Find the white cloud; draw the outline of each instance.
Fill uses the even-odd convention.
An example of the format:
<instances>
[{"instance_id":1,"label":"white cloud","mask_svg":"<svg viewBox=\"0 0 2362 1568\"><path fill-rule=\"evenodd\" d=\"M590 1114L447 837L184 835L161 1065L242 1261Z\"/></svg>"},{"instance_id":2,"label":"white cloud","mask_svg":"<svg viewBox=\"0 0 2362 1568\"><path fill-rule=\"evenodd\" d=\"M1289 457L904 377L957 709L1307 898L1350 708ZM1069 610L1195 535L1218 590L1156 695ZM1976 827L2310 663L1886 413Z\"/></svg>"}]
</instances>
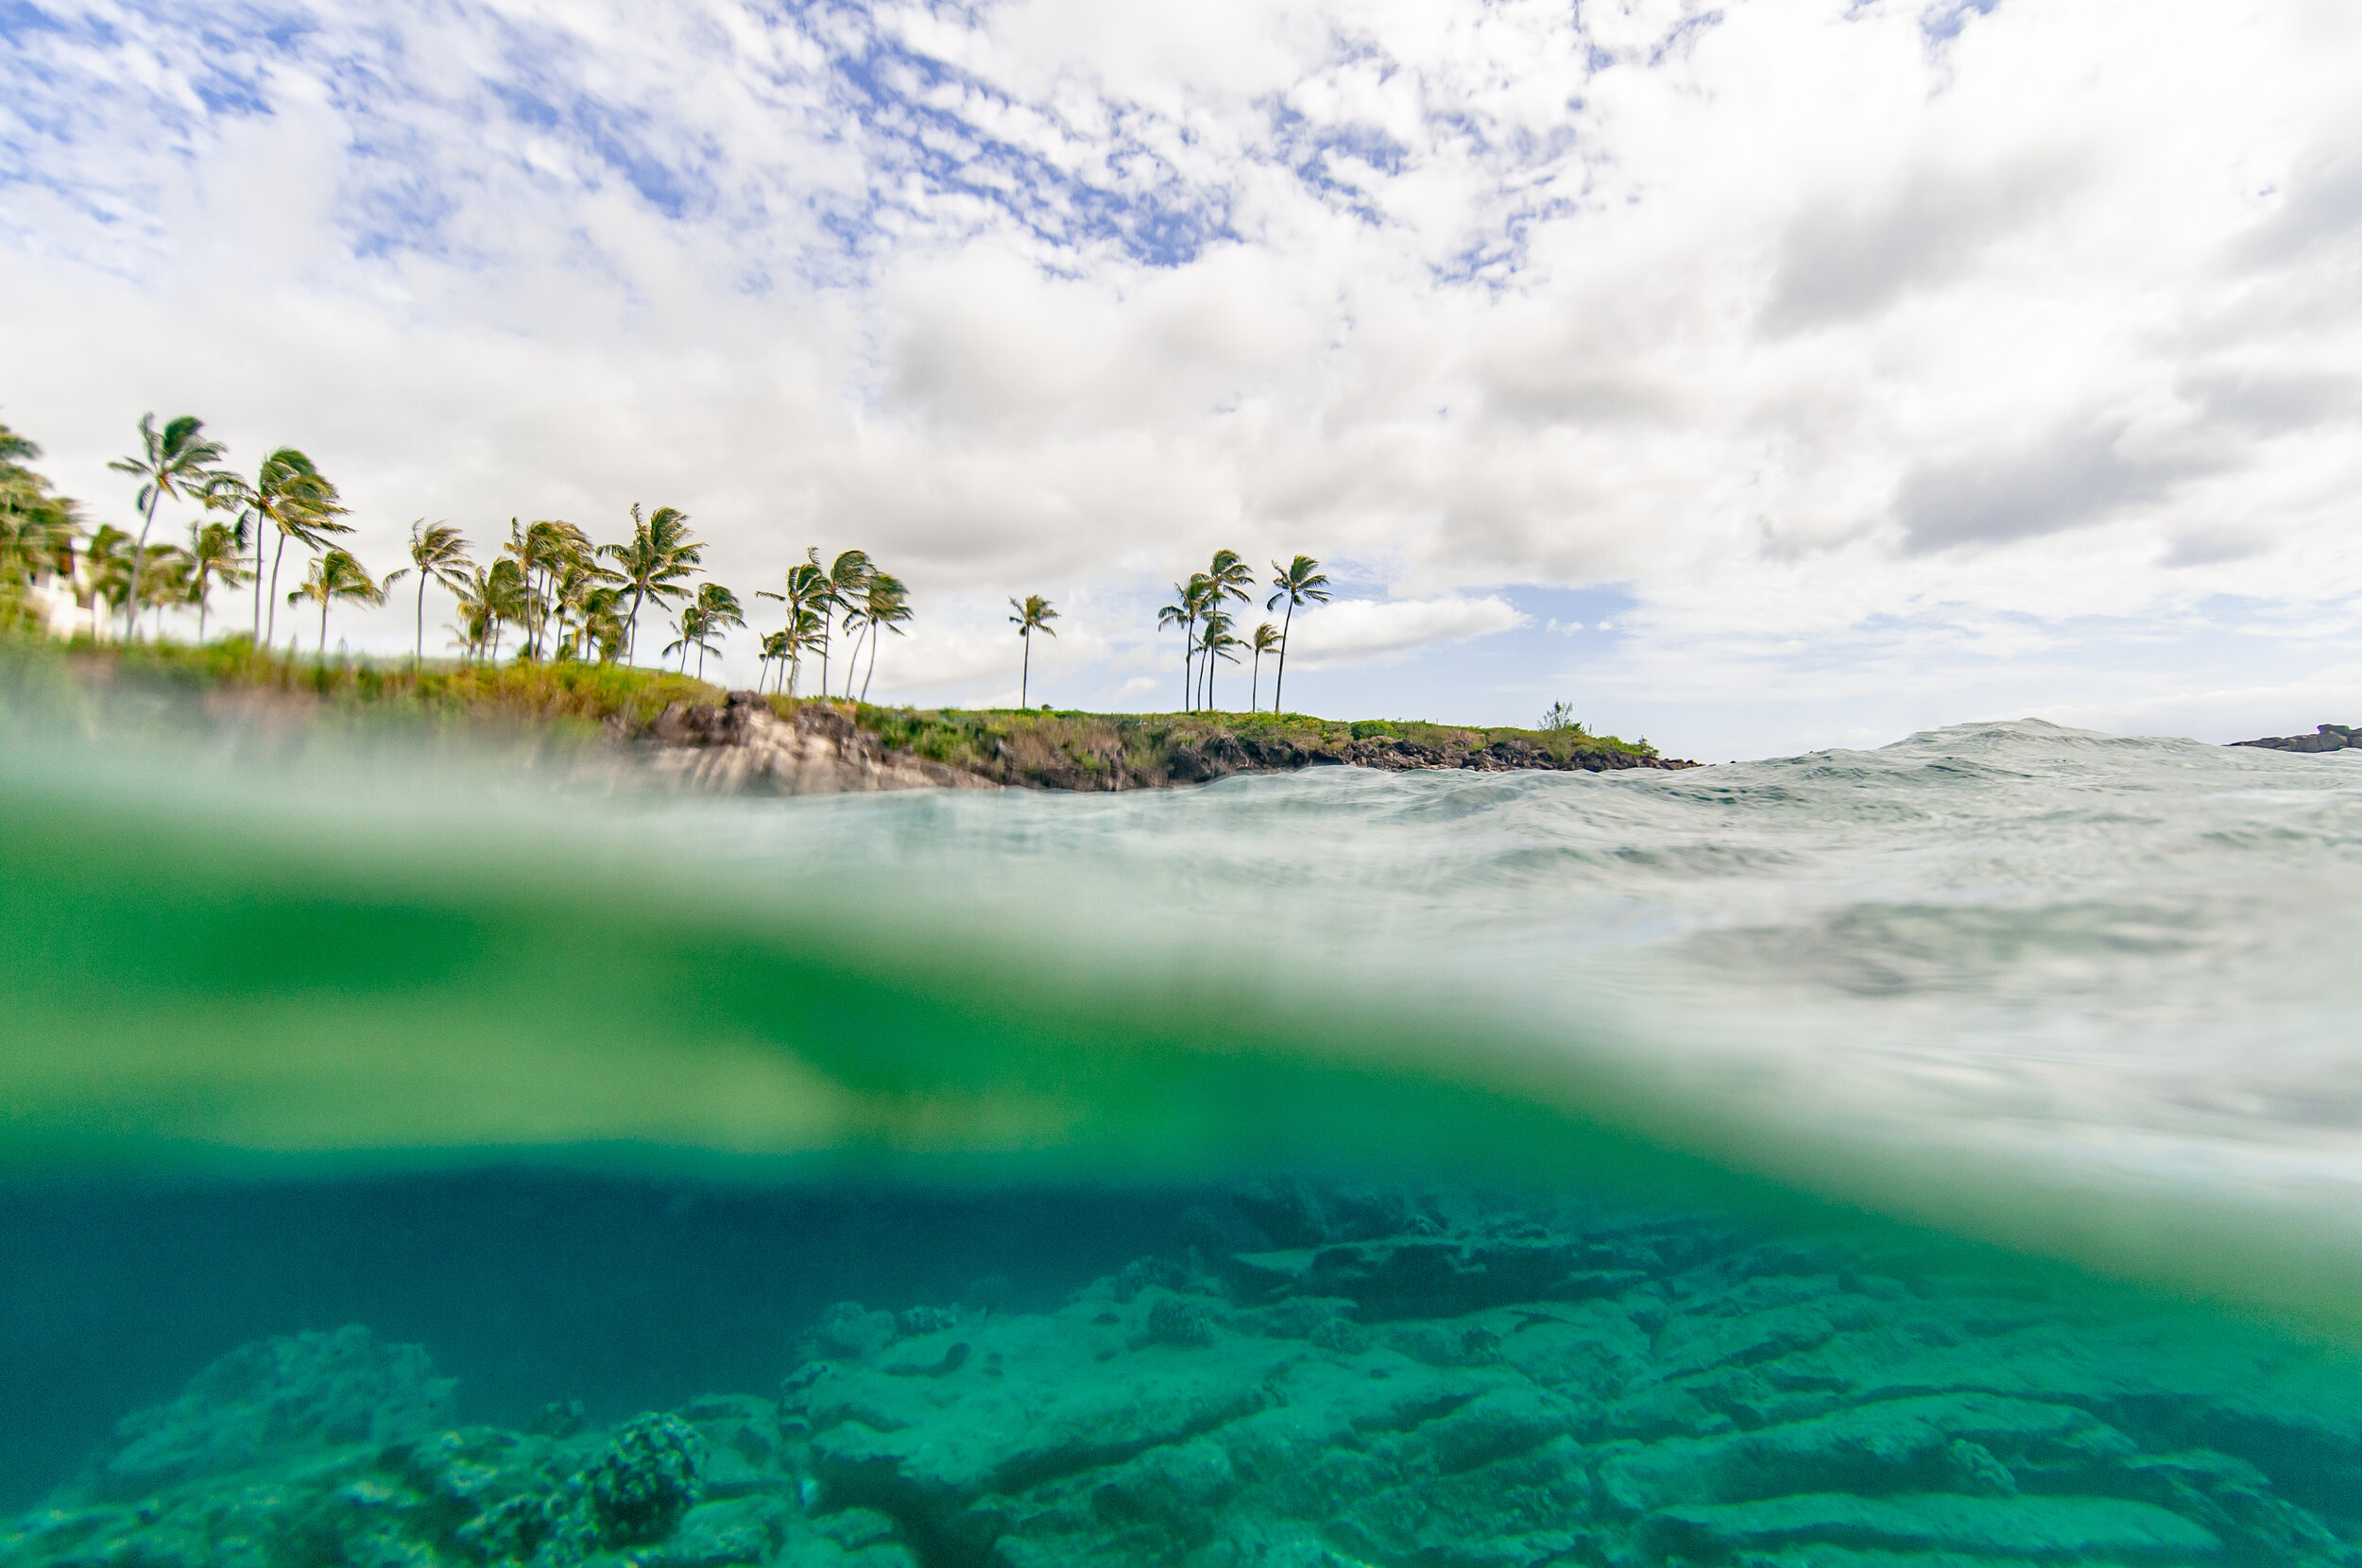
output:
<instances>
[{"instance_id":1,"label":"white cloud","mask_svg":"<svg viewBox=\"0 0 2362 1568\"><path fill-rule=\"evenodd\" d=\"M1939 29L1901 0L1646 0L1578 9L1532 0L1266 0L771 9L723 0L670 9L628 0L399 10L318 0L236 14L94 0L0 43L0 414L49 447L58 478L116 517L129 499L104 468L143 409L204 413L248 460L282 440L309 448L354 500L364 556L385 562L412 516L449 517L484 537L516 516L565 516L611 533L632 499L684 505L742 589L813 543L864 543L914 585L921 619L879 665L911 697L983 690L1003 652L967 607L1041 583L1108 607L1053 664L1111 694L1154 650L1144 596L1225 544L1258 560L1305 550L1411 598L1331 605L1292 660L1394 657L1509 626L1502 585L1626 584L1624 675L1672 702L1707 674L1731 700L1796 688L1805 648L1875 645L1936 691L1946 651L1973 647L2045 690L2042 628L2097 615L2131 628L2183 626L2224 594L2302 620L2361 593L2362 168L2362 15L2350 8L2012 0ZM405 644L392 610L350 622L357 643ZM2171 702L2165 675L2126 701Z\"/></svg>"},{"instance_id":2,"label":"white cloud","mask_svg":"<svg viewBox=\"0 0 2362 1568\"><path fill-rule=\"evenodd\" d=\"M1299 613L1291 633L1291 667L1312 671L1402 658L1425 647L1465 641L1528 625L1531 620L1498 594L1476 598L1452 596L1427 600L1341 600Z\"/></svg>"}]
</instances>

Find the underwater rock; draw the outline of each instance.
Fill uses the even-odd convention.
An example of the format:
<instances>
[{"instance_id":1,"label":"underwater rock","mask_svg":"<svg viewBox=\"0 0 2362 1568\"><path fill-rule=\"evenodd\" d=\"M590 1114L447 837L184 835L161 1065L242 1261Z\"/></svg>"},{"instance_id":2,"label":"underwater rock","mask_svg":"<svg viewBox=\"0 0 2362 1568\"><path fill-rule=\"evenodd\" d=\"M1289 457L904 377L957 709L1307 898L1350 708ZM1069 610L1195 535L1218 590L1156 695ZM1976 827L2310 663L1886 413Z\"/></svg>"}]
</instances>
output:
<instances>
[{"instance_id":1,"label":"underwater rock","mask_svg":"<svg viewBox=\"0 0 2362 1568\"><path fill-rule=\"evenodd\" d=\"M1067 1568L1146 1564L1190 1568L1994 1568L2211 1563L2362 1568L2362 1389L2336 1359L2244 1343L2217 1319L2093 1310L2090 1295L1854 1242L1759 1243L1730 1226L1653 1215L1403 1202L1310 1190L1269 1201L1251 1223L1300 1261L1229 1273L1235 1295L1175 1258L1137 1262L1045 1312L832 1307L777 1399L715 1393L602 1433L444 1428L383 1441L448 1404L448 1388L398 1348L267 1343L217 1362L271 1371L201 1381L163 1429L192 1430L275 1388L379 1389L384 1409L316 1422L233 1471L177 1470L134 1501L73 1489L0 1533L0 1561L32 1568L400 1563L418 1568ZM1379 1213L1403 1229L1368 1235Z\"/></svg>"},{"instance_id":2,"label":"underwater rock","mask_svg":"<svg viewBox=\"0 0 2362 1568\"><path fill-rule=\"evenodd\" d=\"M896 1314L890 1311L866 1309L857 1302L840 1302L826 1309L813 1331L811 1344L813 1355L866 1360L893 1342L900 1332Z\"/></svg>"},{"instance_id":3,"label":"underwater rock","mask_svg":"<svg viewBox=\"0 0 2362 1568\"><path fill-rule=\"evenodd\" d=\"M123 1500L198 1477L234 1473L289 1455L347 1443L397 1441L449 1423L454 1384L434 1377L425 1351L415 1345L381 1345L359 1324L339 1329L268 1338L231 1351L199 1372L176 1402L134 1413L117 1425L118 1446L97 1462L84 1483L94 1496Z\"/></svg>"}]
</instances>

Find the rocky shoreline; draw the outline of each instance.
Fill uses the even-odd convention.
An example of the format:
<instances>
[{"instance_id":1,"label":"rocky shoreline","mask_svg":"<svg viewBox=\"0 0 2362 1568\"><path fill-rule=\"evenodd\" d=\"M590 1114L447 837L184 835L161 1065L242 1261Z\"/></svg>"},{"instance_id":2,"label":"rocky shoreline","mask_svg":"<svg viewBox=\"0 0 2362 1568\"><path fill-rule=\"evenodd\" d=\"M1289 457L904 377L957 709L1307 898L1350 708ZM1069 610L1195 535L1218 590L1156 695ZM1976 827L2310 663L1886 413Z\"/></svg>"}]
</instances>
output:
<instances>
[{"instance_id":1,"label":"rocky shoreline","mask_svg":"<svg viewBox=\"0 0 2362 1568\"><path fill-rule=\"evenodd\" d=\"M667 785L701 792L808 794L921 788L1023 787L1079 792L1109 792L1198 784L1236 775L1291 772L1320 766L1360 766L1386 771L1444 770L1498 773L1520 771L1598 772L1689 769L1697 763L1613 749L1580 749L1563 758L1516 736L1478 746L1440 744L1392 736L1347 740L1332 745L1220 732L1175 742L1146 760L1115 745L1057 749L1018 737L996 742L990 755L961 766L890 748L839 706L809 701L784 716L762 694L740 690L719 704L675 702L645 726L610 725L609 734Z\"/></svg>"},{"instance_id":2,"label":"rocky shoreline","mask_svg":"<svg viewBox=\"0 0 2362 1568\"><path fill-rule=\"evenodd\" d=\"M2345 749L2362 749L2362 729L2331 724L2318 725L2315 735L2279 738L2268 737L2231 743L2239 746L2303 753L2331 752Z\"/></svg>"},{"instance_id":3,"label":"rocky shoreline","mask_svg":"<svg viewBox=\"0 0 2362 1568\"><path fill-rule=\"evenodd\" d=\"M2061 1283L1979 1273L1936 1245L1760 1235L1710 1218L1260 1183L1190 1215L1174 1242L1036 1313L967 1302L833 1305L807 1327L774 1392L710 1394L597 1429L572 1404L517 1429L454 1423L454 1389L417 1346L382 1344L358 1326L260 1340L205 1368L177 1402L137 1414L47 1506L0 1527L0 1560L33 1568L401 1563L412 1568L2000 1568L2020 1563L2362 1565L2362 1413L2352 1366L2202 1319L2131 1314Z\"/></svg>"}]
</instances>

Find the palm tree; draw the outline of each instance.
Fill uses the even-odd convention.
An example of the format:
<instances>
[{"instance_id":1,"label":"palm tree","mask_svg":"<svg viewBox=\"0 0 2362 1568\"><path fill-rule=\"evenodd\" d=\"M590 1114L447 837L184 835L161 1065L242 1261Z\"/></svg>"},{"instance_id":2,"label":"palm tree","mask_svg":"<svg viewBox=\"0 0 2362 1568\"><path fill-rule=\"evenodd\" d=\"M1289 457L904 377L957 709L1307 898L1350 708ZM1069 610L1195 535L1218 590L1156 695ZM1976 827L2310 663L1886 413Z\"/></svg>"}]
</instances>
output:
<instances>
[{"instance_id":1,"label":"palm tree","mask_svg":"<svg viewBox=\"0 0 2362 1568\"><path fill-rule=\"evenodd\" d=\"M887 573L878 572L866 587L863 614L868 630L869 645L868 666L864 673L860 701L865 703L867 690L874 673L880 629L888 630L899 636L905 635L900 627L912 619L914 613L907 602L907 588L899 579Z\"/></svg>"},{"instance_id":2,"label":"palm tree","mask_svg":"<svg viewBox=\"0 0 2362 1568\"><path fill-rule=\"evenodd\" d=\"M570 546L555 565L551 584L551 605L558 625L557 657L581 656L590 640L588 622L594 598L612 599L616 574L599 563L595 548L584 537L578 548ZM578 635L567 636L565 628L570 619L575 623Z\"/></svg>"},{"instance_id":3,"label":"palm tree","mask_svg":"<svg viewBox=\"0 0 2362 1568\"><path fill-rule=\"evenodd\" d=\"M817 644L823 635L820 613L809 606L794 610L786 626L773 636L779 639L779 656L785 661L783 690L787 695L794 698L800 670L800 660L804 653Z\"/></svg>"},{"instance_id":4,"label":"palm tree","mask_svg":"<svg viewBox=\"0 0 2362 1568\"><path fill-rule=\"evenodd\" d=\"M848 628L854 623L856 598L875 570L864 551L854 549L842 552L827 570L823 595L818 605L823 618L821 643L822 675L821 697L828 697L830 657L832 641L828 620L832 609L844 611ZM816 565L817 549L808 552Z\"/></svg>"},{"instance_id":5,"label":"palm tree","mask_svg":"<svg viewBox=\"0 0 2362 1568\"><path fill-rule=\"evenodd\" d=\"M745 623L741 606L730 589L710 581L699 587L693 607L699 617L698 678L702 681L702 668L709 645L702 639L706 635L722 633L731 626L744 627Z\"/></svg>"},{"instance_id":6,"label":"palm tree","mask_svg":"<svg viewBox=\"0 0 2362 1568\"><path fill-rule=\"evenodd\" d=\"M1024 659L1021 676L1020 707L1028 707L1030 673L1030 637L1036 630L1054 638L1055 632L1047 623L1059 615L1042 595L1029 595L1022 603L1013 597L1008 601L1018 613L1008 618L1011 623L1016 624L1024 642Z\"/></svg>"},{"instance_id":7,"label":"palm tree","mask_svg":"<svg viewBox=\"0 0 2362 1568\"><path fill-rule=\"evenodd\" d=\"M1251 700L1251 710L1259 711L1259 659L1267 653L1275 652L1281 645L1281 632L1266 621L1256 628L1249 645L1254 655L1254 678Z\"/></svg>"},{"instance_id":8,"label":"palm tree","mask_svg":"<svg viewBox=\"0 0 2362 1568\"><path fill-rule=\"evenodd\" d=\"M190 525L188 600L197 607L199 618L198 643L204 643L211 588L215 581L232 588L245 583L249 573L242 563L246 544L240 528L231 523L213 521Z\"/></svg>"},{"instance_id":9,"label":"palm tree","mask_svg":"<svg viewBox=\"0 0 2362 1568\"><path fill-rule=\"evenodd\" d=\"M1238 662L1236 650L1245 645L1243 641L1231 634L1232 619L1225 611L1213 607L1204 615L1204 628L1199 637L1199 651L1204 659L1204 675L1206 706L1209 712L1214 711L1214 676L1218 660Z\"/></svg>"},{"instance_id":10,"label":"palm tree","mask_svg":"<svg viewBox=\"0 0 2362 1568\"><path fill-rule=\"evenodd\" d=\"M702 679L702 663L707 651L719 652L704 639L710 624L706 609L693 602L682 610L676 622L678 638L661 650L660 656L678 651L681 655L681 673L686 674L689 652L693 648L699 653L699 678Z\"/></svg>"},{"instance_id":11,"label":"palm tree","mask_svg":"<svg viewBox=\"0 0 2362 1568\"><path fill-rule=\"evenodd\" d=\"M817 563L817 548L808 549L808 560L790 569L783 581L783 591L758 590L757 597L780 602L787 612L788 625L783 631L788 664L787 690L792 696L802 653L823 636L821 622L828 588L827 574Z\"/></svg>"},{"instance_id":12,"label":"palm tree","mask_svg":"<svg viewBox=\"0 0 2362 1568\"><path fill-rule=\"evenodd\" d=\"M1275 573L1271 586L1275 589L1266 605L1267 611L1277 609L1283 601L1289 605L1281 631L1280 656L1275 689L1275 713L1280 712L1288 641L1293 608L1304 603L1325 603L1329 599L1328 579L1318 571L1320 562L1299 553L1287 567L1272 562Z\"/></svg>"},{"instance_id":13,"label":"palm tree","mask_svg":"<svg viewBox=\"0 0 2362 1568\"><path fill-rule=\"evenodd\" d=\"M1188 584L1174 584L1175 600L1158 609L1157 627L1179 626L1184 632L1185 665L1184 679L1184 710L1193 707L1195 636L1194 627L1203 603L1202 577L1193 577Z\"/></svg>"},{"instance_id":14,"label":"palm tree","mask_svg":"<svg viewBox=\"0 0 2362 1568\"><path fill-rule=\"evenodd\" d=\"M322 548L328 537L352 532L350 526L335 520L347 513L335 487L300 450L282 447L267 455L250 485L236 475L221 474L205 491L206 504L238 513L242 521L252 520L256 568L255 637L263 647L275 639L276 584L286 543L291 537L312 549ZM265 529L278 535L265 594L261 571L261 554Z\"/></svg>"},{"instance_id":15,"label":"palm tree","mask_svg":"<svg viewBox=\"0 0 2362 1568\"><path fill-rule=\"evenodd\" d=\"M510 536L502 552L517 561L526 588L526 657L538 660L541 656L549 619L554 611L561 616L566 605L557 590L561 575L569 565L596 554L592 544L578 527L561 520L540 520L523 527L512 517Z\"/></svg>"},{"instance_id":16,"label":"palm tree","mask_svg":"<svg viewBox=\"0 0 2362 1568\"><path fill-rule=\"evenodd\" d=\"M1214 554L1207 572L1199 574L1206 585L1208 610L1221 611L1225 600L1248 601L1248 586L1252 581L1252 571L1235 550L1221 549ZM1212 707L1212 672L1210 660L1205 670L1204 680L1207 690L1207 707ZM1200 639L1200 653L1206 653L1205 640ZM1236 656L1224 655L1234 662Z\"/></svg>"},{"instance_id":17,"label":"palm tree","mask_svg":"<svg viewBox=\"0 0 2362 1568\"><path fill-rule=\"evenodd\" d=\"M410 533L409 555L418 576L416 619L417 636L414 663L422 667L423 648L423 595L431 581L456 595L468 587L468 572L472 566L466 540L456 528L441 521L430 526L416 519ZM399 571L385 580L388 587L402 573Z\"/></svg>"},{"instance_id":18,"label":"palm tree","mask_svg":"<svg viewBox=\"0 0 2362 1568\"><path fill-rule=\"evenodd\" d=\"M636 622L645 600L654 599L660 604L688 594L687 581L700 562L702 547L687 528L688 515L672 506L659 506L643 520L637 502L630 507L635 530L627 544L601 546L598 554L619 563L618 582L632 591L631 605L625 617L626 663L636 656Z\"/></svg>"},{"instance_id":19,"label":"palm tree","mask_svg":"<svg viewBox=\"0 0 2362 1568\"><path fill-rule=\"evenodd\" d=\"M101 524L92 537L85 553L85 568L94 603L101 598L111 606L128 603L128 595L132 571L133 536L111 524ZM97 636L97 625L94 623L94 636Z\"/></svg>"},{"instance_id":20,"label":"palm tree","mask_svg":"<svg viewBox=\"0 0 2362 1568\"><path fill-rule=\"evenodd\" d=\"M307 598L320 604L319 657L324 661L328 611L335 599L357 601L374 605L383 605L387 597L384 588L372 580L355 557L340 548L331 548L314 561L309 574L301 586L287 595L289 604Z\"/></svg>"},{"instance_id":21,"label":"palm tree","mask_svg":"<svg viewBox=\"0 0 2362 1568\"><path fill-rule=\"evenodd\" d=\"M581 646L585 650L595 643L600 663L612 662L622 654L625 646L626 629L622 612L623 589L615 583L603 581L584 593L577 622Z\"/></svg>"},{"instance_id":22,"label":"palm tree","mask_svg":"<svg viewBox=\"0 0 2362 1568\"><path fill-rule=\"evenodd\" d=\"M142 566L158 504L166 496L179 501L200 499L216 479L213 466L226 454L222 444L201 437L202 421L192 416L176 417L159 432L152 412L144 415L138 426L143 446L139 454L109 463L110 469L137 477L142 482L137 502L144 522L133 553L127 598L127 636L136 636L136 609L141 597Z\"/></svg>"},{"instance_id":23,"label":"palm tree","mask_svg":"<svg viewBox=\"0 0 2362 1568\"><path fill-rule=\"evenodd\" d=\"M132 554L142 602L138 608L154 611L154 635L162 637L162 620L165 609L185 600L188 577L193 564L188 553L174 544L153 544Z\"/></svg>"}]
</instances>

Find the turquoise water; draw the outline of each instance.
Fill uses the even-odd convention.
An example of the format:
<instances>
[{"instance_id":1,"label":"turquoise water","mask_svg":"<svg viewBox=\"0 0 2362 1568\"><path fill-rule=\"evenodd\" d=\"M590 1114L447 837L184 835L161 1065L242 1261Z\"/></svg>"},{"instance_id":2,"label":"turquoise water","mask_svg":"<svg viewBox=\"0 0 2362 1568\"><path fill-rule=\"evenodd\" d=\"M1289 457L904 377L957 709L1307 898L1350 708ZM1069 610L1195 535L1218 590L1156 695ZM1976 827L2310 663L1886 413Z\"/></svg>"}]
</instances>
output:
<instances>
[{"instance_id":1,"label":"turquoise water","mask_svg":"<svg viewBox=\"0 0 2362 1568\"><path fill-rule=\"evenodd\" d=\"M1941 730L1890 747L1644 776L1306 774L1115 797L962 792L814 800L683 800L634 793L561 754L489 757L408 737L227 728L165 707L57 709L19 693L0 775L9 825L0 891L0 1336L20 1349L1 1379L1 1561L1920 1564L2362 1561L2362 1242L2355 1217L2356 1057L2346 1020L2362 778L2351 762L2004 724Z\"/></svg>"}]
</instances>

